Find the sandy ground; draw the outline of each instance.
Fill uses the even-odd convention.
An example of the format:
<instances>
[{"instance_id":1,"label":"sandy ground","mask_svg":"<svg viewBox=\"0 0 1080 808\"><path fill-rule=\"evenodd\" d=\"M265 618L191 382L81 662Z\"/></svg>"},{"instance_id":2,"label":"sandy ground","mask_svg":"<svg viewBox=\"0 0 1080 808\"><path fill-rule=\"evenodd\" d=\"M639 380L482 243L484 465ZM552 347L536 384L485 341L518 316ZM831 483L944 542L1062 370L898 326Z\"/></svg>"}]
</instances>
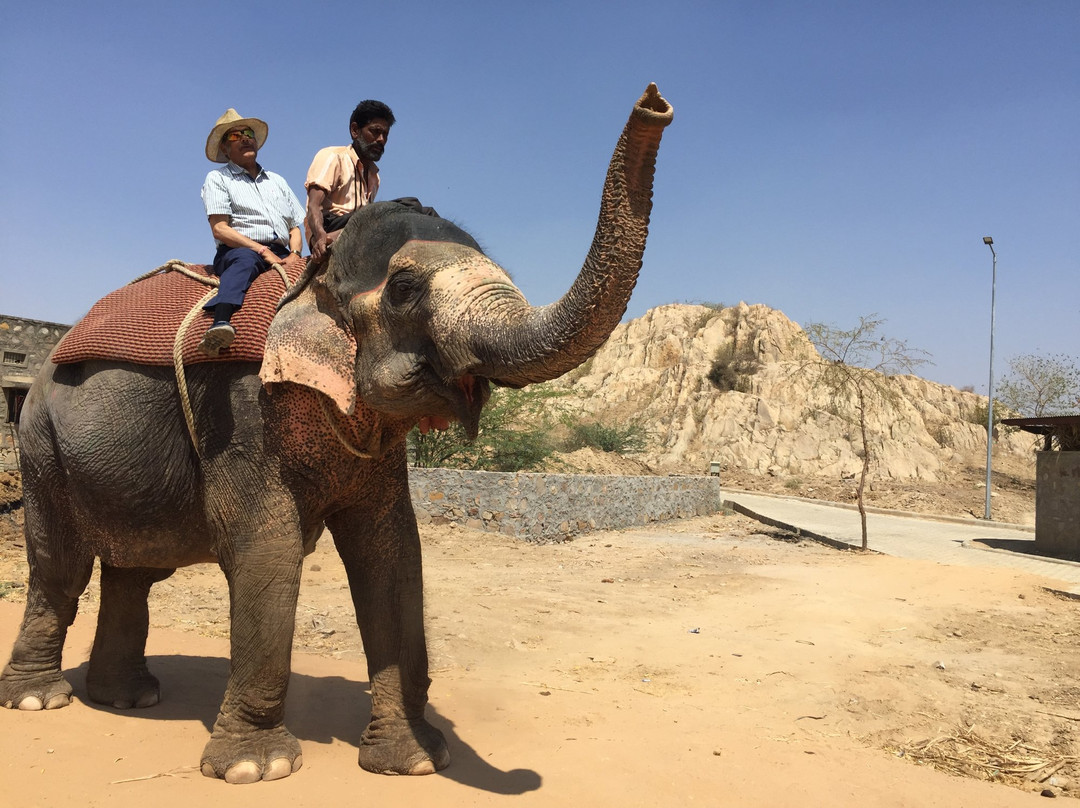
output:
<instances>
[{"instance_id":1,"label":"sandy ground","mask_svg":"<svg viewBox=\"0 0 1080 808\"><path fill-rule=\"evenodd\" d=\"M287 723L304 747L304 767L285 781L236 787L202 777L197 767L227 676L227 603L223 577L214 566L185 569L154 588L148 656L164 690L161 704L144 710L118 711L87 703L84 678L99 592L92 581L68 640L64 666L76 692L73 706L41 714L0 710L0 804L15 806L188 806L196 804L302 806L384 798L391 804L458 806L976 806L1036 805L1044 788L1067 800L1080 796L1080 603L1047 592L1049 581L1006 572L950 567L832 549L790 538L738 516L717 516L628 531L598 533L564 544L539 546L448 526L424 531L428 631L433 682L429 715L448 737L453 763L441 774L417 778L383 777L358 769L355 749L370 707L363 653L340 563L326 538L305 565ZM21 617L25 561L10 531L0 547L0 655L6 656ZM926 753L968 768L967 776L950 774L923 761Z\"/></svg>"}]
</instances>

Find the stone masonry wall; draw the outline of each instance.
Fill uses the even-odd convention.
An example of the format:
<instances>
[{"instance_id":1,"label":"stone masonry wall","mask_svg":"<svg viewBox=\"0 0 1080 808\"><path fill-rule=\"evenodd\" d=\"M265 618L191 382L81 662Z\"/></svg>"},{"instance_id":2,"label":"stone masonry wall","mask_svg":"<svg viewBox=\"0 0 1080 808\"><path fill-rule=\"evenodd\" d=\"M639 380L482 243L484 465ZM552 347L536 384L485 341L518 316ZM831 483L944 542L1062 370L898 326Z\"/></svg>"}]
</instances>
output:
<instances>
[{"instance_id":1,"label":"stone masonry wall","mask_svg":"<svg viewBox=\"0 0 1080 808\"><path fill-rule=\"evenodd\" d=\"M10 378L16 378L21 381L36 377L51 350L70 329L68 325L16 317L0 314L0 349L5 354L0 360L0 381ZM6 402L0 402L0 407L6 407ZM6 409L0 409L0 413L6 413Z\"/></svg>"},{"instance_id":2,"label":"stone masonry wall","mask_svg":"<svg viewBox=\"0 0 1080 808\"><path fill-rule=\"evenodd\" d=\"M1080 451L1042 451L1037 454L1036 479L1036 511L1035 546L1037 551L1058 558L1080 561Z\"/></svg>"},{"instance_id":3,"label":"stone masonry wall","mask_svg":"<svg viewBox=\"0 0 1080 808\"><path fill-rule=\"evenodd\" d=\"M17 410L11 410L21 401L32 381L37 375L52 349L71 326L66 325L0 314L0 469L15 467L16 428L14 423Z\"/></svg>"},{"instance_id":4,"label":"stone masonry wall","mask_svg":"<svg viewBox=\"0 0 1080 808\"><path fill-rule=\"evenodd\" d=\"M419 524L456 524L538 542L556 542L595 530L621 528L674 518L682 518L719 512L722 500L719 477L663 477L530 473L502 473L445 469L409 468L413 504Z\"/></svg>"}]
</instances>

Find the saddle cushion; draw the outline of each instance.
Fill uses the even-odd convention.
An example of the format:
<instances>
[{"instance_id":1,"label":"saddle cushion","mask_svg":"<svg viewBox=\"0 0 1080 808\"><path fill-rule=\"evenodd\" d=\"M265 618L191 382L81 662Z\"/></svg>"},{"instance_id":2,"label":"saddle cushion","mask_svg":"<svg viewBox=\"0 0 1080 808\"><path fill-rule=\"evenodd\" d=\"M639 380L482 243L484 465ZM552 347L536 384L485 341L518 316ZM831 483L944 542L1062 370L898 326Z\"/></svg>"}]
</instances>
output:
<instances>
[{"instance_id":1,"label":"saddle cushion","mask_svg":"<svg viewBox=\"0 0 1080 808\"><path fill-rule=\"evenodd\" d=\"M103 298L66 334L53 352L52 361L58 365L96 359L121 361L147 365L173 366L174 340L183 320L212 288L177 271L165 271L124 286ZM182 354L184 364L220 361L261 361L269 325L286 288L278 271L271 269L258 276L246 294L243 305L230 320L237 329L237 337L230 347L214 358L202 354L197 347L213 320L211 313L203 310L190 323L184 336ZM213 277L208 265L188 265L190 270L206 277ZM296 269L286 270L291 286L303 272L303 265Z\"/></svg>"}]
</instances>

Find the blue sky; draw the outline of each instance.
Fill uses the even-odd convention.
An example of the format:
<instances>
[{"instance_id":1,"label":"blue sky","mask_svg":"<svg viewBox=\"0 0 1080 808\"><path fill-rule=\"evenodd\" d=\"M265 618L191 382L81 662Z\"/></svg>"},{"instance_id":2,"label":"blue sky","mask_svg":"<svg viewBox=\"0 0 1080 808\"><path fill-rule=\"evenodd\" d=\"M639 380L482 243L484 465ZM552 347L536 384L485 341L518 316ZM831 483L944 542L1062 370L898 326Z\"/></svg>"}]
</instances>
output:
<instances>
[{"instance_id":1,"label":"blue sky","mask_svg":"<svg viewBox=\"0 0 1080 808\"><path fill-rule=\"evenodd\" d=\"M171 258L207 263L214 250L198 192L210 165L202 151L208 131L228 106L269 122L270 136L259 157L264 166L285 176L302 200L305 169L317 148L346 143L348 114L359 100L371 97L389 102L398 119L381 165L383 199L414 195L472 231L536 305L556 300L575 276L591 240L606 163L634 99L654 80L676 111L661 148L646 261L627 316L667 302L765 303L803 324L816 320L847 328L872 312L886 319L884 331L930 353L934 363L920 374L937 381L987 391L992 258L981 237L992 235L998 252L995 373L999 379L1010 357L1024 353L1080 355L1080 1L1025 2L636 2L288 2L45 3L6 5L0 17L0 211L6 234L0 281L0 312L71 323L105 293Z\"/></svg>"}]
</instances>

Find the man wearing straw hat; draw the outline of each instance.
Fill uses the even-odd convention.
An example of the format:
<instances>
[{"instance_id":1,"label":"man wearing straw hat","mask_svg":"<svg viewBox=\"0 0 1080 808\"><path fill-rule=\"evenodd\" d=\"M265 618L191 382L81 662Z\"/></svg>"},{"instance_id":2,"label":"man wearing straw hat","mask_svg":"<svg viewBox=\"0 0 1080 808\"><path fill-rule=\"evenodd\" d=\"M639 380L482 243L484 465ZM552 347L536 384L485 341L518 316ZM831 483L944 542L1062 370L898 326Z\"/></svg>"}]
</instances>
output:
<instances>
[{"instance_id":1,"label":"man wearing straw hat","mask_svg":"<svg viewBox=\"0 0 1080 808\"><path fill-rule=\"evenodd\" d=\"M268 125L260 119L242 117L231 107L218 119L206 141L206 155L212 162L225 164L207 174L201 193L208 219L217 247L212 270L220 279L219 293L204 306L213 313L214 321L199 345L199 350L210 356L217 356L233 342L236 332L230 320L243 301L246 291L257 276L276 263L294 269L301 260L303 208L288 184L280 175L264 170L256 160L268 134Z\"/></svg>"}]
</instances>

